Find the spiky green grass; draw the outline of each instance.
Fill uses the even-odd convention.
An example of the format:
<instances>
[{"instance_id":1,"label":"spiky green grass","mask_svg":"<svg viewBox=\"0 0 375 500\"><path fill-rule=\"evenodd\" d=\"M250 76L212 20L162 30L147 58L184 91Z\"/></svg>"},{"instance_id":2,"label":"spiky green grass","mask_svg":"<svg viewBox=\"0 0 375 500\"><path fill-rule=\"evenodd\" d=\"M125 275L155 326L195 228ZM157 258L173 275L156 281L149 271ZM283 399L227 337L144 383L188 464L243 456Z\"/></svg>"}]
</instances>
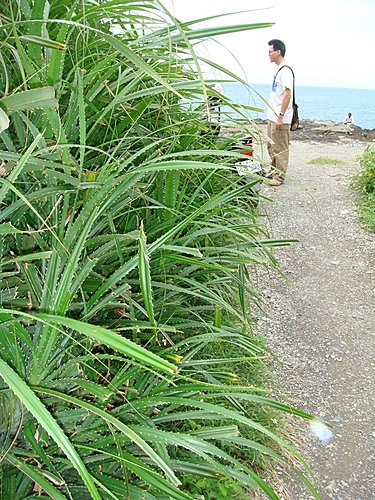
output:
<instances>
[{"instance_id":1,"label":"spiky green grass","mask_svg":"<svg viewBox=\"0 0 375 500\"><path fill-rule=\"evenodd\" d=\"M1 494L5 498L29 498L37 492L56 498L192 498L185 475L198 485L199 478L219 478L237 490L259 487L272 499L277 496L248 459L249 455L283 461L279 449L293 450L264 416L268 411L286 412L309 418L306 414L269 398L267 391L231 374L236 362L259 366L266 349L252 333L249 306L260 300L248 274L248 266L276 265L271 249L290 242L270 240L247 197L251 184L239 187L233 166L235 134L228 139L213 137L202 113L202 104L216 92L202 78L193 42L223 32L264 27L270 24L195 30L172 19L159 1L95 2L62 0L21 2L6 0L1 19L0 155L6 171L0 179L1 284L0 299Z\"/></svg>"}]
</instances>

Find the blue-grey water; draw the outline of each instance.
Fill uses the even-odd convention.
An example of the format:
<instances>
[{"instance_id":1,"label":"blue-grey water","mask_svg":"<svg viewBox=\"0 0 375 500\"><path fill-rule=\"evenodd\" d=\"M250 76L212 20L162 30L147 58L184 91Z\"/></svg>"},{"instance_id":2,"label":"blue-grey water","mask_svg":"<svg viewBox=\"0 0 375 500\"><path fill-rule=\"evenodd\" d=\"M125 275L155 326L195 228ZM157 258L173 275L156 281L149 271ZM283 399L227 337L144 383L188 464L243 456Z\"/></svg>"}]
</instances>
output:
<instances>
[{"instance_id":1,"label":"blue-grey water","mask_svg":"<svg viewBox=\"0 0 375 500\"><path fill-rule=\"evenodd\" d=\"M296 101L299 106L299 113L300 119L331 120L337 122L341 122L345 115L350 111L354 117L354 123L362 128L371 129L375 128L375 90L300 86L296 86ZM250 91L240 83L223 83L224 94L237 103L265 109L265 105L255 93ZM262 95L264 99L268 100L270 86L262 84L254 84L253 88ZM252 111L248 111L251 117L265 119L267 114Z\"/></svg>"}]
</instances>

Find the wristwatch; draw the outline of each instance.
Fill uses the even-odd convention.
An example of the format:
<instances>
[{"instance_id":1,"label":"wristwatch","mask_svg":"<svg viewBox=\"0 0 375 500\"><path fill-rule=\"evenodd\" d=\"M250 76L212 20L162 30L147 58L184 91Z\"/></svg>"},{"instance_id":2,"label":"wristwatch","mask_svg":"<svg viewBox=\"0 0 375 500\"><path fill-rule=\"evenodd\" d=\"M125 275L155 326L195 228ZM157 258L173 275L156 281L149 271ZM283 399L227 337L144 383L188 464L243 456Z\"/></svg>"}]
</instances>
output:
<instances>
[{"instance_id":1,"label":"wristwatch","mask_svg":"<svg viewBox=\"0 0 375 500\"><path fill-rule=\"evenodd\" d=\"M283 114L285 113L281 112L280 111L279 116L283 117L285 115Z\"/></svg>"}]
</instances>

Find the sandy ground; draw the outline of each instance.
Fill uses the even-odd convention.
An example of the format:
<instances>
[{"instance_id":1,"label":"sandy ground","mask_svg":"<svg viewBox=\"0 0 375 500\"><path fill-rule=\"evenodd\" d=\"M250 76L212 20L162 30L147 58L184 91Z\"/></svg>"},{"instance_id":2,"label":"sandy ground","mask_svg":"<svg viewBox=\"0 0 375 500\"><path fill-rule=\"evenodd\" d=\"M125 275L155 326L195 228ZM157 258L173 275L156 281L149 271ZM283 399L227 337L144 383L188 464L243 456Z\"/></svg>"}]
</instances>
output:
<instances>
[{"instance_id":1,"label":"sandy ground","mask_svg":"<svg viewBox=\"0 0 375 500\"><path fill-rule=\"evenodd\" d=\"M268 307L257 327L259 333L265 336L270 347L280 359L281 365L275 363L274 368L280 381L284 400L323 419L333 427L334 439L329 443L323 443L309 433L309 424L293 417L290 430L297 446L310 465L317 478L322 499L365 500L375 497L375 408L374 399L375 375L375 236L361 228L355 209L356 194L349 186L352 177L359 168L358 157L367 145L349 136L340 136L336 142L292 140L290 166L285 184L275 188L262 186L262 193L274 201L261 204L269 216L267 224L274 238L297 238L299 242L276 252L286 280L276 274L260 273L258 286ZM311 498L299 482L279 470L280 483L277 488L280 498L297 500ZM312 165L307 162L320 157L344 161L339 165Z\"/></svg>"}]
</instances>

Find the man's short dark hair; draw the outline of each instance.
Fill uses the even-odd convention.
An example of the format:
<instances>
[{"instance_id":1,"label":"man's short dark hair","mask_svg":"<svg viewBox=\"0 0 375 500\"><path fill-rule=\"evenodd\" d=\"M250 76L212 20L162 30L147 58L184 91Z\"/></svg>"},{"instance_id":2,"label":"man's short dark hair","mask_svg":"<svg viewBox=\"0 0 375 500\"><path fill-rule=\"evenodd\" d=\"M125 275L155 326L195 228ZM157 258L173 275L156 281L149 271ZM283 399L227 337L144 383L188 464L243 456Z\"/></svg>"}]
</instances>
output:
<instances>
[{"instance_id":1,"label":"man's short dark hair","mask_svg":"<svg viewBox=\"0 0 375 500\"><path fill-rule=\"evenodd\" d=\"M273 49L276 50L280 50L281 56L283 57L285 56L286 48L284 43L280 40L276 39L273 39L268 42L269 47L270 46L273 46Z\"/></svg>"}]
</instances>

